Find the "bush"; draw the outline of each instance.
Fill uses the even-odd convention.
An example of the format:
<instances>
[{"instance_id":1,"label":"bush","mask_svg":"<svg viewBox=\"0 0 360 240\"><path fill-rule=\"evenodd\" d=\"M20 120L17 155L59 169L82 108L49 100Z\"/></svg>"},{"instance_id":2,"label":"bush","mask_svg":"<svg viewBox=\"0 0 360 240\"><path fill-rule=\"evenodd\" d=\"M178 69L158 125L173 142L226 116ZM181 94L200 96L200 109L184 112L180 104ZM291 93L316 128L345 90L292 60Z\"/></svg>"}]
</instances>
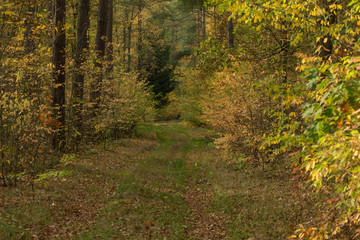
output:
<instances>
[{"instance_id":1,"label":"bush","mask_svg":"<svg viewBox=\"0 0 360 240\"><path fill-rule=\"evenodd\" d=\"M107 89L104 96L101 108L100 106L101 111L98 116L98 117L93 120L94 127L97 135L103 139L106 138L118 138L130 133L137 124L141 122L154 120L155 116L155 103L153 95L154 95L148 87L146 82L137 80L137 75L129 73L125 74L122 73L109 80L104 83L104 89Z\"/></svg>"},{"instance_id":2,"label":"bush","mask_svg":"<svg viewBox=\"0 0 360 240\"><path fill-rule=\"evenodd\" d=\"M272 160L280 153L280 136L299 130L289 123L295 123L301 116L300 112L304 91L304 87L300 79L289 75L289 84L284 82L281 74L264 72L261 67L254 67L250 62L240 62L211 74L205 74L200 71L194 70L185 74L179 86L177 100L181 110L182 118L192 124L207 126L219 132L223 136L216 140L217 145L224 149L230 160L241 154L242 158L256 165L263 164ZM292 144L289 140L288 147Z\"/></svg>"},{"instance_id":3,"label":"bush","mask_svg":"<svg viewBox=\"0 0 360 240\"><path fill-rule=\"evenodd\" d=\"M179 84L176 90L177 94L174 101L177 103L180 110L181 115L181 119L186 121L193 125L197 126L201 126L205 125L205 120L203 116L203 110L201 104L203 100L203 93L207 92L208 85L206 81L204 76L202 76L201 72L197 71L192 71L183 71L182 77L179 80Z\"/></svg>"}]
</instances>

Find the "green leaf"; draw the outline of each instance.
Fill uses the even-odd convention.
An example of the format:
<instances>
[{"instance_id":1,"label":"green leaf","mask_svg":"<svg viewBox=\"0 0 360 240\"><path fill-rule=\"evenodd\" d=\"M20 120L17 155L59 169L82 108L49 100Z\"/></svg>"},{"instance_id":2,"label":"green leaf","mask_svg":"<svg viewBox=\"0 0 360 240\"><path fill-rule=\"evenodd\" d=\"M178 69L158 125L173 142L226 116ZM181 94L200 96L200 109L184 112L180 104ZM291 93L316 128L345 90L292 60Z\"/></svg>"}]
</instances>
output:
<instances>
[{"instance_id":1,"label":"green leaf","mask_svg":"<svg viewBox=\"0 0 360 240\"><path fill-rule=\"evenodd\" d=\"M312 106L306 110L302 115L303 118L310 118L314 111L314 106Z\"/></svg>"}]
</instances>

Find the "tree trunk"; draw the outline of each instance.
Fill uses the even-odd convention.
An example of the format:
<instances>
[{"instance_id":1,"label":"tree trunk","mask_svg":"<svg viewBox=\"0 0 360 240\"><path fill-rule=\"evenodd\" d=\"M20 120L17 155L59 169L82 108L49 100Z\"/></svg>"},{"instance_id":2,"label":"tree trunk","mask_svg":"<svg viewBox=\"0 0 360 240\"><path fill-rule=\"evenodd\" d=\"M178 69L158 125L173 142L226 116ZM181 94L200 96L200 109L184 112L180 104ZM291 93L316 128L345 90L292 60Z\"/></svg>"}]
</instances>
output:
<instances>
[{"instance_id":1,"label":"tree trunk","mask_svg":"<svg viewBox=\"0 0 360 240\"><path fill-rule=\"evenodd\" d=\"M113 62L113 0L107 0L109 1L108 6L107 26L106 35L107 44L106 51L106 55L107 67L106 71L107 77L109 77L112 71L113 67L112 60Z\"/></svg>"},{"instance_id":2,"label":"tree trunk","mask_svg":"<svg viewBox=\"0 0 360 240\"><path fill-rule=\"evenodd\" d=\"M228 47L230 48L234 48L234 33L233 35L234 30L233 19L232 16L228 21L227 25L228 31Z\"/></svg>"},{"instance_id":3,"label":"tree trunk","mask_svg":"<svg viewBox=\"0 0 360 240\"><path fill-rule=\"evenodd\" d=\"M202 39L205 40L206 40L206 9L204 5L201 10L201 23L202 35Z\"/></svg>"},{"instance_id":4,"label":"tree trunk","mask_svg":"<svg viewBox=\"0 0 360 240\"><path fill-rule=\"evenodd\" d=\"M128 37L127 41L128 40L127 44L128 50L128 54L127 52L128 57L127 68L127 72L130 72L131 70L131 45L132 29L132 23L134 11L134 7L133 5L131 12L130 21L128 27L128 36L126 37Z\"/></svg>"},{"instance_id":5,"label":"tree trunk","mask_svg":"<svg viewBox=\"0 0 360 240\"><path fill-rule=\"evenodd\" d=\"M91 87L90 100L93 104L94 115L96 115L96 111L98 110L101 100L101 93L103 74L102 72L103 68L103 63L105 51L106 43L107 18L108 10L108 0L100 0L99 3L98 14L97 33L95 42L96 60L95 58L96 77L94 82Z\"/></svg>"},{"instance_id":6,"label":"tree trunk","mask_svg":"<svg viewBox=\"0 0 360 240\"><path fill-rule=\"evenodd\" d=\"M83 120L82 113L83 109L84 93L84 88L85 70L82 68L88 56L89 46L88 30L90 23L89 18L90 4L90 0L80 0L78 8L77 25L76 41L75 56L75 70L73 82L74 110L73 111L74 127L78 133L76 139L75 138L76 143L79 143L83 134Z\"/></svg>"},{"instance_id":7,"label":"tree trunk","mask_svg":"<svg viewBox=\"0 0 360 240\"><path fill-rule=\"evenodd\" d=\"M71 3L71 9L73 17L71 19L72 28L73 30L71 32L72 36L71 39L71 43L72 55L75 56L76 42L77 26L78 12L78 8L79 2L75 3Z\"/></svg>"},{"instance_id":8,"label":"tree trunk","mask_svg":"<svg viewBox=\"0 0 360 240\"><path fill-rule=\"evenodd\" d=\"M198 39L198 43L200 46L201 38L201 16L200 11L196 11L196 35Z\"/></svg>"},{"instance_id":9,"label":"tree trunk","mask_svg":"<svg viewBox=\"0 0 360 240\"><path fill-rule=\"evenodd\" d=\"M138 59L137 69L139 74L138 77L139 81L140 80L142 79L142 75L143 61L142 63L143 57L142 51L143 45L142 34L142 17L141 15L142 7L140 4L139 8L138 25L138 41L137 45Z\"/></svg>"},{"instance_id":10,"label":"tree trunk","mask_svg":"<svg viewBox=\"0 0 360 240\"><path fill-rule=\"evenodd\" d=\"M331 36L328 33L327 35L321 38L319 42L319 46L320 48L319 53L319 57L320 57L324 60L322 61L327 61L331 55L333 51L333 44ZM325 8L327 21L324 21L328 23L328 26L330 26L336 23L337 18L336 17L336 12L331 12L330 7L330 6L336 2L336 0L333 0L329 2L327 1L325 1Z\"/></svg>"},{"instance_id":11,"label":"tree trunk","mask_svg":"<svg viewBox=\"0 0 360 240\"><path fill-rule=\"evenodd\" d=\"M52 106L53 104L53 112L55 119L53 126L55 132L53 136L53 147L56 149L63 150L65 143L65 79L65 62L66 58L65 54L66 40L65 30L66 4L66 0L55 0L54 11L54 35L53 58L53 66L54 64L53 78L54 80Z\"/></svg>"},{"instance_id":12,"label":"tree trunk","mask_svg":"<svg viewBox=\"0 0 360 240\"><path fill-rule=\"evenodd\" d=\"M216 38L217 34L217 10L215 5L213 8L213 23L214 35Z\"/></svg>"},{"instance_id":13,"label":"tree trunk","mask_svg":"<svg viewBox=\"0 0 360 240\"><path fill-rule=\"evenodd\" d=\"M48 18L50 21L53 17L53 1L51 0L47 0L46 5L46 10L48 14Z\"/></svg>"},{"instance_id":14,"label":"tree trunk","mask_svg":"<svg viewBox=\"0 0 360 240\"><path fill-rule=\"evenodd\" d=\"M29 53L33 52L33 51L35 47L33 39L33 28L35 13L35 6L29 6L28 11L26 15L25 26L26 24L26 29L24 34L25 48L25 54L29 54Z\"/></svg>"},{"instance_id":15,"label":"tree trunk","mask_svg":"<svg viewBox=\"0 0 360 240\"><path fill-rule=\"evenodd\" d=\"M126 58L127 42L127 30L126 32L127 28L126 26L127 24L129 19L129 15L127 10L125 10L125 22L123 28L123 63L125 66Z\"/></svg>"},{"instance_id":16,"label":"tree trunk","mask_svg":"<svg viewBox=\"0 0 360 240\"><path fill-rule=\"evenodd\" d=\"M289 58L292 56L289 56L290 41L288 39L288 33L285 29L282 33L282 36L280 40L281 48L283 52L282 55L282 59L281 61L282 65L282 69L283 75L282 73L283 82L284 84L288 83L288 74L289 70L290 70L288 65L289 63Z\"/></svg>"}]
</instances>

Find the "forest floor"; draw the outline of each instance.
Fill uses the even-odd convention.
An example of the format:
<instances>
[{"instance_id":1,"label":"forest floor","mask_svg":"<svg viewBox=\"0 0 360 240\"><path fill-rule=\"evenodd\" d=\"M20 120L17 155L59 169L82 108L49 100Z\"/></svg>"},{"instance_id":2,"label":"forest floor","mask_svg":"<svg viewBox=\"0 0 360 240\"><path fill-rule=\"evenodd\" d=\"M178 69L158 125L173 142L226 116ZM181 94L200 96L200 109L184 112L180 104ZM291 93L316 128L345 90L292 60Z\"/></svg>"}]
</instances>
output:
<instances>
[{"instance_id":1,"label":"forest floor","mask_svg":"<svg viewBox=\"0 0 360 240\"><path fill-rule=\"evenodd\" d=\"M209 239L260 240L286 239L294 230L297 224L306 222L312 214L312 202L301 191L294 189L294 183L291 179L291 171L284 164L269 166L264 170L260 168L253 168L224 161L220 150L215 148L213 143L214 133L206 129L186 127L182 122L146 124L138 127L136 137L129 139L123 139L109 146L110 150L91 149L86 153L77 155L76 160L65 166L66 170L72 171L71 175L59 180L36 185L33 191L30 187L14 188L0 188L0 239L138 239L191 239L205 240Z\"/></svg>"}]
</instances>

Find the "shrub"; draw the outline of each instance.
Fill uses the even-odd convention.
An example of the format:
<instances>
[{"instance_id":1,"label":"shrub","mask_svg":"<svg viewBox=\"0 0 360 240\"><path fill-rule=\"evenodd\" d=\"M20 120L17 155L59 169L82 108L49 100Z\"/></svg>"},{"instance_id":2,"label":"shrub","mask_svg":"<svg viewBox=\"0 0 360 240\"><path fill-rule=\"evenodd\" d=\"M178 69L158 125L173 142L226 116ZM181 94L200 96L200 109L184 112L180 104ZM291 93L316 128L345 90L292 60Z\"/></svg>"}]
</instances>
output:
<instances>
[{"instance_id":1,"label":"shrub","mask_svg":"<svg viewBox=\"0 0 360 240\"><path fill-rule=\"evenodd\" d=\"M146 82L137 80L137 75L129 73L124 75L122 73L105 82L104 86L105 92L99 116L93 120L93 123L97 134L102 138L118 138L130 133L137 124L141 122L154 120L155 116L155 103L153 95Z\"/></svg>"}]
</instances>

